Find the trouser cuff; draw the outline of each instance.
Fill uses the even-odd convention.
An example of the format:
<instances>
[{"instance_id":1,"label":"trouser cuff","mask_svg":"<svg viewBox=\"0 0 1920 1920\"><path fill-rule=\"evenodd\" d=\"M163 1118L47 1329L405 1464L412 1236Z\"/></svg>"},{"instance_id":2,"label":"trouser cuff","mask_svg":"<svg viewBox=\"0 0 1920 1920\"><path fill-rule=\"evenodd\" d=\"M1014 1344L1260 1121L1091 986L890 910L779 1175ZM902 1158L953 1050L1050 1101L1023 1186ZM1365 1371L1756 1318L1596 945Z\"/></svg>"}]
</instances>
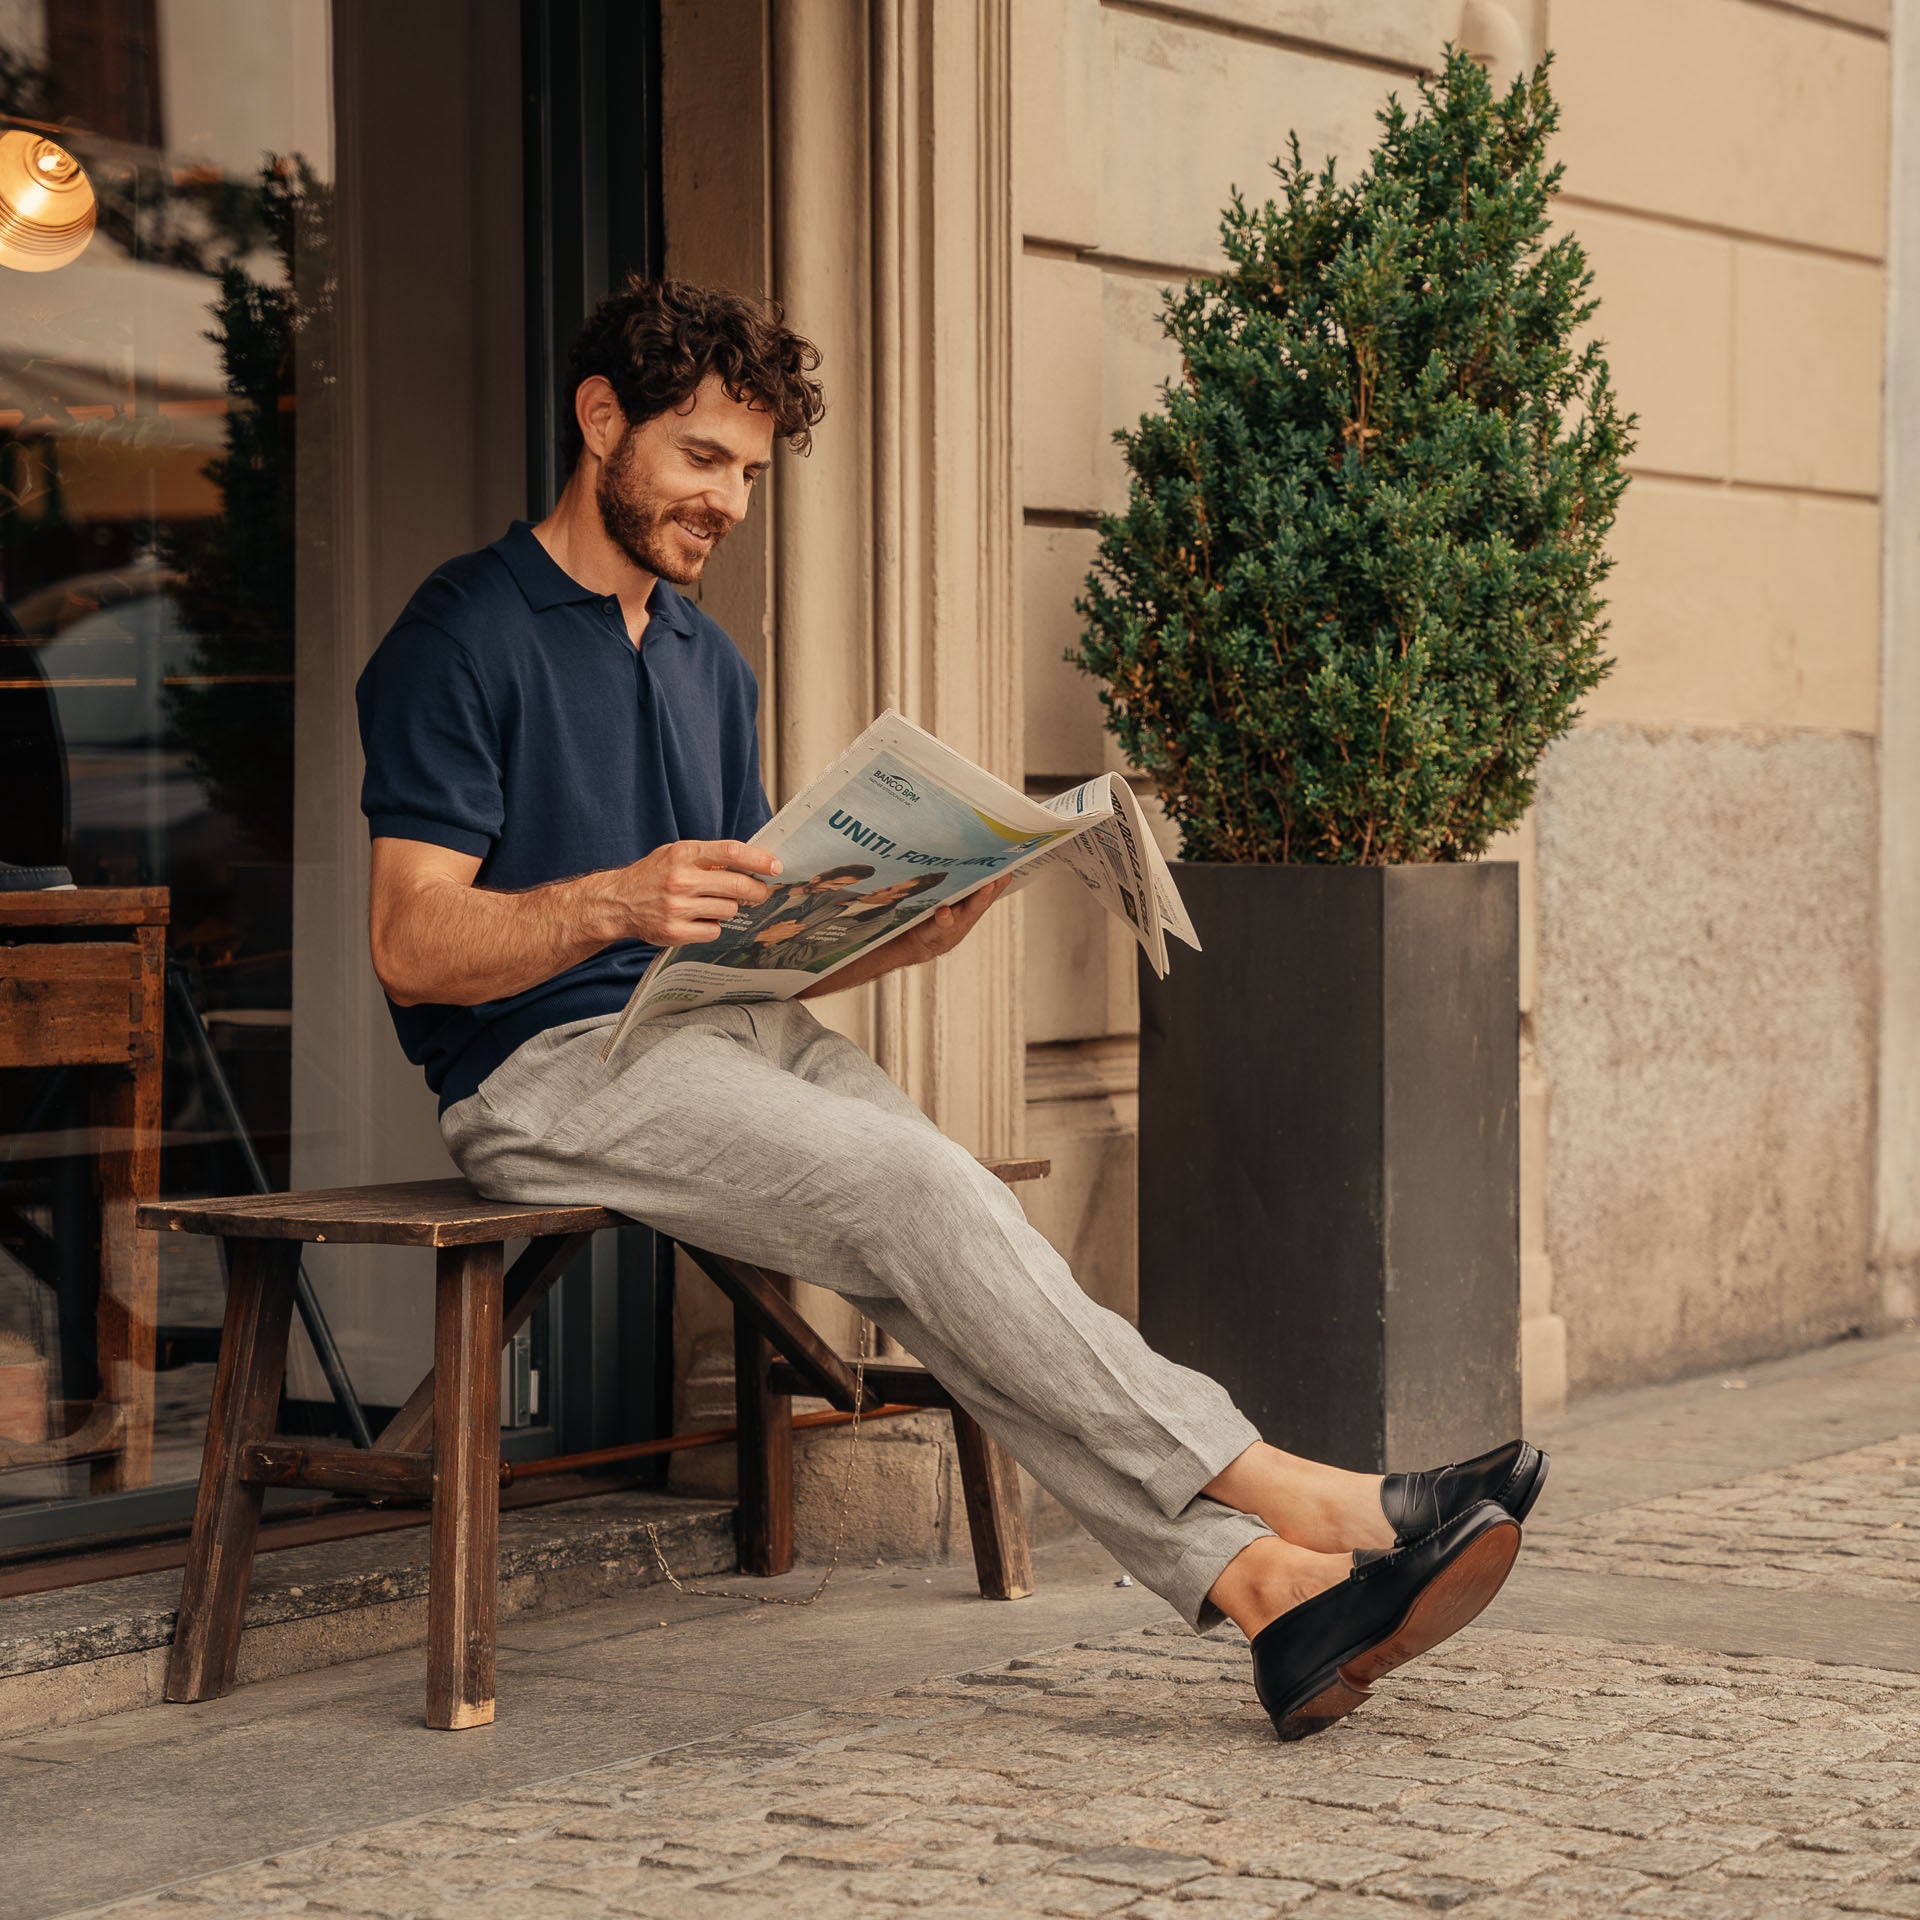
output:
<instances>
[{"instance_id":1,"label":"trouser cuff","mask_svg":"<svg viewBox=\"0 0 1920 1920\"><path fill-rule=\"evenodd\" d=\"M1236 1409L1209 1424L1206 1431L1176 1449L1143 1481L1143 1489L1169 1520L1180 1515L1210 1481L1261 1438L1257 1429Z\"/></svg>"},{"instance_id":2,"label":"trouser cuff","mask_svg":"<svg viewBox=\"0 0 1920 1920\"><path fill-rule=\"evenodd\" d=\"M1199 1529L1203 1535L1181 1556L1161 1593L1195 1632L1204 1633L1227 1618L1208 1596L1228 1564L1253 1541L1273 1537L1271 1529L1257 1517L1208 1501L1203 1496L1198 1504L1213 1507L1217 1516Z\"/></svg>"}]
</instances>

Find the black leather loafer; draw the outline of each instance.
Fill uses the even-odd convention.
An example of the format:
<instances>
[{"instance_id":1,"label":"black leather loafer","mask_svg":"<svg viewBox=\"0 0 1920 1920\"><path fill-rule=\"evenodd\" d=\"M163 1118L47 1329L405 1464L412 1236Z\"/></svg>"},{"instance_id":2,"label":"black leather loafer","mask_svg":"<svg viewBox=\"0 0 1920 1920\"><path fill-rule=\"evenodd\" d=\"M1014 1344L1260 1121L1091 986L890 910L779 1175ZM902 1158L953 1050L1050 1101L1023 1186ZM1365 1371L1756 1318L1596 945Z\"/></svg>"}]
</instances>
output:
<instances>
[{"instance_id":1,"label":"black leather loafer","mask_svg":"<svg viewBox=\"0 0 1920 1920\"><path fill-rule=\"evenodd\" d=\"M1406 1546L1483 1500L1494 1501L1517 1522L1525 1519L1543 1488L1549 1456L1520 1439L1471 1460L1428 1471L1385 1475L1381 1493L1382 1506L1397 1535L1396 1548Z\"/></svg>"},{"instance_id":2,"label":"black leather loafer","mask_svg":"<svg viewBox=\"0 0 1920 1920\"><path fill-rule=\"evenodd\" d=\"M1482 1501L1416 1541L1356 1567L1346 1580L1277 1618L1251 1640L1256 1692L1283 1741L1319 1732L1361 1705L1380 1676L1440 1643L1474 1619L1503 1585L1518 1550L1521 1530L1511 1514L1492 1501Z\"/></svg>"}]
</instances>

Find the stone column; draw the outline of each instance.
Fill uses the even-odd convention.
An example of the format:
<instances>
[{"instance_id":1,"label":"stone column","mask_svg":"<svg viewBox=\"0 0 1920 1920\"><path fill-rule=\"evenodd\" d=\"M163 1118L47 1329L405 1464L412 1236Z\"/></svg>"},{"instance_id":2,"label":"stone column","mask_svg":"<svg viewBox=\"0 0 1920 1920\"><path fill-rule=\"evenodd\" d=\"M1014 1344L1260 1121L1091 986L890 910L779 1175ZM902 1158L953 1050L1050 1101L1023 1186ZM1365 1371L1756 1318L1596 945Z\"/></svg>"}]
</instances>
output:
<instances>
[{"instance_id":1,"label":"stone column","mask_svg":"<svg viewBox=\"0 0 1920 1920\"><path fill-rule=\"evenodd\" d=\"M830 409L809 459L783 464L776 536L775 674L782 793L791 792L888 704L1017 785L1020 777L1019 636L1013 564L1017 506L1012 423L1014 244L1011 181L1009 0L954 9L922 0L832 0L831 6L778 0L773 5L775 286L796 324L822 344ZM822 1007L823 1015L864 1043L946 1130L980 1152L1016 1149L1022 1101L1015 914L1004 910L987 920L958 956Z\"/></svg>"},{"instance_id":2,"label":"stone column","mask_svg":"<svg viewBox=\"0 0 1920 1920\"><path fill-rule=\"evenodd\" d=\"M1920 0L1894 0L1892 16L1890 191L1886 322L1881 699L1879 755L1879 1054L1873 1259L1881 1312L1888 1325L1920 1315L1920 180Z\"/></svg>"}]
</instances>

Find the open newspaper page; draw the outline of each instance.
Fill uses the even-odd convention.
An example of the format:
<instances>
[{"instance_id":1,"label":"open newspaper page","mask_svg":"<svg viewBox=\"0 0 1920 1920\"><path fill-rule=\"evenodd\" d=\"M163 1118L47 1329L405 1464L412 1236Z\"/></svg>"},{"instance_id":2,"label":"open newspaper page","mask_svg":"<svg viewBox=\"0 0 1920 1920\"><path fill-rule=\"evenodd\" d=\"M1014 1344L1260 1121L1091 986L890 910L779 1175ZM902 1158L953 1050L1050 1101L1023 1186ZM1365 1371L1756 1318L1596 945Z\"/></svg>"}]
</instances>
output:
<instances>
[{"instance_id":1,"label":"open newspaper page","mask_svg":"<svg viewBox=\"0 0 1920 1920\"><path fill-rule=\"evenodd\" d=\"M1119 774L1106 773L1041 803L1048 812L1075 823L1081 830L1031 861L1022 879L1056 865L1065 867L1097 896L1106 909L1134 931L1158 977L1165 977L1168 965L1165 935L1170 933L1197 951L1201 945L1132 788Z\"/></svg>"},{"instance_id":2,"label":"open newspaper page","mask_svg":"<svg viewBox=\"0 0 1920 1920\"><path fill-rule=\"evenodd\" d=\"M1031 801L890 709L752 838L783 863L767 901L737 913L713 941L660 951L639 983L605 1051L608 1057L636 1022L696 1006L791 998L994 877L1013 874L1084 838L1089 845L1072 868L1134 932L1164 972L1163 926L1191 941L1191 928L1126 783L1096 781L1044 804ZM1094 836L1109 830L1114 851Z\"/></svg>"}]
</instances>

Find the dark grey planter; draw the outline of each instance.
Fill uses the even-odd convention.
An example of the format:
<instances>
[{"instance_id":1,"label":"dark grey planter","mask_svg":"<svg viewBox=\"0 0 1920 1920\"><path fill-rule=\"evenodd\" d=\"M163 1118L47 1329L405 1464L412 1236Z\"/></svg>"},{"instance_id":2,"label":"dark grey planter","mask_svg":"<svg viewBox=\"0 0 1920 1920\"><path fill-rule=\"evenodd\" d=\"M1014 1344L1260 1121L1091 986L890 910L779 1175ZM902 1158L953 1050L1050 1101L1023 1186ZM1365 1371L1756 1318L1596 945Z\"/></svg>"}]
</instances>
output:
<instances>
[{"instance_id":1,"label":"dark grey planter","mask_svg":"<svg viewBox=\"0 0 1920 1920\"><path fill-rule=\"evenodd\" d=\"M1219 1378L1270 1443L1359 1471L1400 1471L1473 1455L1519 1432L1517 867L1505 862L1388 868L1180 865L1175 874L1206 951L1176 947L1166 981L1141 966L1139 1324L1159 1351Z\"/></svg>"}]
</instances>

